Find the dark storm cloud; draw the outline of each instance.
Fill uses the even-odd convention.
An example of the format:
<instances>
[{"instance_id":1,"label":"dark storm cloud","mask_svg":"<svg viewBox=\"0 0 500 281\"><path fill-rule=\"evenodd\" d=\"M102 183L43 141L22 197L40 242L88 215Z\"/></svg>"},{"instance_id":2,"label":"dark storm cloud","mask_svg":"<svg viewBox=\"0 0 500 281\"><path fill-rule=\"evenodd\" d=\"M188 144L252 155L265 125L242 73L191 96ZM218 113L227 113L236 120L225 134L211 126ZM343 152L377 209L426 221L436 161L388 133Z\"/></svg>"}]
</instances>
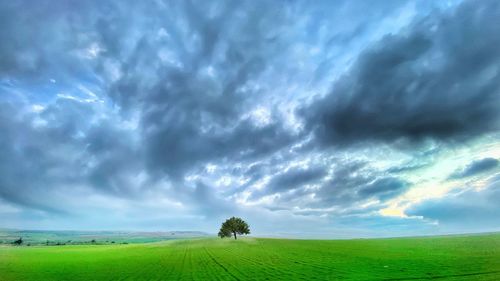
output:
<instances>
[{"instance_id":1,"label":"dark storm cloud","mask_svg":"<svg viewBox=\"0 0 500 281\"><path fill-rule=\"evenodd\" d=\"M73 71L61 61L70 61L86 69L93 69L104 78L108 78L108 71L115 71L121 74L117 81L105 81L109 96L124 112L129 111L139 112L140 122L148 164L151 169L160 169L170 175L182 175L185 169L207 159L229 157L251 157L266 154L291 142L293 136L283 129L276 114L271 122L263 126L257 126L248 118L242 118L245 109L250 109L258 95L252 88L261 72L265 69L271 58L286 46L281 37L288 21L287 10L277 3L255 2L243 3L237 7L231 2L206 3L202 2L160 2L140 4L132 4L133 8L118 2L106 1L102 5L80 4L62 1L58 7L48 1L40 1L28 9L20 9L28 2L4 3L1 10L7 17L2 17L4 26L2 57L14 60L4 64L5 75L18 78L31 71L28 64L22 61L24 49L35 62L34 69L50 76L59 74L54 70L69 71L76 76L83 73ZM62 38L69 43L64 44L56 40L45 40L40 36ZM50 61L59 66L43 67L43 61ZM97 53L88 54L93 43ZM41 17L45 34L39 27ZM96 61L84 56L98 56ZM131 20L130 11L135 16Z\"/></svg>"},{"instance_id":2,"label":"dark storm cloud","mask_svg":"<svg viewBox=\"0 0 500 281\"><path fill-rule=\"evenodd\" d=\"M126 58L112 51L126 49L131 42L123 42L124 46L115 47L116 42L105 40L103 47L109 51L104 56L118 60L122 77L110 84L110 96L121 108L123 112L138 110L147 164L150 171L165 173L175 180L179 180L189 170L209 160L218 161L228 159L250 158L267 154L291 143L296 137L284 129L277 115L273 115L270 123L258 127L250 118L242 117L246 110L251 110L260 96L252 87L258 87L257 80L275 55L286 47L283 29L288 21L288 11L277 4L257 2L236 7L230 2L209 3L200 2L195 5L188 1L167 3L166 8L159 4L158 11L150 15L155 19L148 27L151 32L144 33L134 43L131 53ZM126 32L120 28L127 17L112 18L103 26L117 26L117 30L105 31L105 37L117 37Z\"/></svg>"},{"instance_id":3,"label":"dark storm cloud","mask_svg":"<svg viewBox=\"0 0 500 281\"><path fill-rule=\"evenodd\" d=\"M236 128L222 133L201 133L194 120L185 120L185 124L180 121L176 124L169 124L164 126L157 132L152 132L145 141L147 148L147 159L150 169L162 171L175 178L184 174L187 169L207 161L214 161L226 159L240 160L241 158L246 159L250 159L270 153L283 146L290 143L294 138L277 124L273 124L262 128L258 128L248 122L239 123Z\"/></svg>"},{"instance_id":4,"label":"dark storm cloud","mask_svg":"<svg viewBox=\"0 0 500 281\"><path fill-rule=\"evenodd\" d=\"M302 168L293 168L283 173L273 176L267 185L261 190L252 193L251 199L253 199L264 196L271 195L278 193L283 193L297 188L302 187L307 184L312 184L317 182L325 176L327 172L324 167Z\"/></svg>"},{"instance_id":5,"label":"dark storm cloud","mask_svg":"<svg viewBox=\"0 0 500 281\"><path fill-rule=\"evenodd\" d=\"M392 173L396 174L401 173L413 171L427 166L427 164L406 164L408 165L404 165L392 167L387 170L388 173Z\"/></svg>"},{"instance_id":6,"label":"dark storm cloud","mask_svg":"<svg viewBox=\"0 0 500 281\"><path fill-rule=\"evenodd\" d=\"M93 12L109 8L109 2L101 1L99 5L93 5L97 1L67 1L61 0L53 1L43 0L34 2L30 1L19 0L0 3L0 77L18 80L28 83L42 83L50 79L72 81L76 78L85 79L91 78L92 64L81 58L86 55L82 49L88 48L95 39L91 31L94 17Z\"/></svg>"},{"instance_id":7,"label":"dark storm cloud","mask_svg":"<svg viewBox=\"0 0 500 281\"><path fill-rule=\"evenodd\" d=\"M500 57L500 27L497 23L500 12L500 4L496 1L467 1L450 14L435 13L412 24L407 30L395 35L388 35L375 45L370 47L360 56L350 72L340 78L329 94L301 110L306 119L307 125L322 142L329 144L347 144L370 141L392 141L400 139L415 140L430 138L445 140L460 140L473 137L499 129L500 80L498 68Z\"/></svg>"},{"instance_id":8,"label":"dark storm cloud","mask_svg":"<svg viewBox=\"0 0 500 281\"><path fill-rule=\"evenodd\" d=\"M90 185L99 190L123 197L130 196L138 196L138 192L147 192L151 183L140 186L131 182L135 178L139 177L144 168L144 161L139 148L135 145L129 132L118 129L107 121L105 121L89 129L84 140L86 144L86 149L90 162L84 171Z\"/></svg>"},{"instance_id":9,"label":"dark storm cloud","mask_svg":"<svg viewBox=\"0 0 500 281\"><path fill-rule=\"evenodd\" d=\"M130 179L138 175L141 171L144 162L130 132L116 126L113 119L99 117L98 109L96 104L78 101L71 99L59 98L55 104L48 106L38 116L47 124L38 127L28 126L26 130L34 130L41 136L48 139L38 145L47 149L43 154L38 156L42 159L52 154L60 158L60 163L54 163L60 166L60 173L74 174L74 183L89 184L98 191L125 197L132 195L136 196ZM68 151L58 151L61 146L65 147ZM74 170L66 172L65 166ZM28 161L33 156L27 153ZM74 157L67 157L66 153ZM31 116L36 119L36 114Z\"/></svg>"},{"instance_id":10,"label":"dark storm cloud","mask_svg":"<svg viewBox=\"0 0 500 281\"><path fill-rule=\"evenodd\" d=\"M0 37L0 75L2 79L2 93L8 100L16 100L16 105L1 104L4 151L0 162L2 169L1 197L6 201L27 207L50 211L53 205L65 209L55 195L72 193L71 186L90 187L99 192L109 193L120 197L137 196L155 182L140 182L155 174L159 180L166 174L174 181L178 198L193 197L199 200L186 200L201 205L220 200L215 196L196 196L214 190L201 187L181 192L185 173L208 161L250 159L264 156L291 143L298 137L283 128L279 116L273 113L270 121L260 125L249 114L259 97L256 80L274 55L287 46L281 37L288 22L287 11L277 3L249 2L236 5L232 2L153 2L134 4L113 1L77 3L70 1L13 1L0 4ZM93 98L103 103L107 96L123 115L124 120L112 114L107 104L92 104L79 98L71 91L82 83L91 83L98 90ZM39 113L25 112L31 106L25 98L39 100L48 105ZM139 134L120 128L121 122L137 123ZM48 84L51 79L55 86L34 89L23 87L34 82ZM65 98L53 98L55 90L67 92L63 85L72 85ZM28 92L22 99L13 94L19 91L16 86Z\"/></svg>"},{"instance_id":11,"label":"dark storm cloud","mask_svg":"<svg viewBox=\"0 0 500 281\"><path fill-rule=\"evenodd\" d=\"M382 200L388 199L395 196L400 194L408 185L404 182L396 178L387 177L385 178L381 178L377 179L369 184L365 187L360 190L359 193L362 196L368 197L375 196Z\"/></svg>"},{"instance_id":12,"label":"dark storm cloud","mask_svg":"<svg viewBox=\"0 0 500 281\"><path fill-rule=\"evenodd\" d=\"M5 175L1 184L2 198L16 204L48 210L50 205L63 205L50 198L53 193L71 193L70 186L81 186L121 197L138 196L167 175L175 187L173 196L194 204L223 208L222 201L208 185L199 184L191 191L182 177L189 171L201 167L208 162L251 161L268 155L294 142L299 136L286 130L274 110L263 125L251 115L251 109L260 104L259 81L261 73L267 69L275 56L287 48L285 29L290 22L289 9L275 3L253 1L236 5L232 2L193 2L161 1L133 4L114 1L75 3L70 1L52 2L48 1L0 3L1 20L0 71L4 93L14 100L18 85L28 94L19 101L19 114L25 114L25 118L16 120L10 112L2 120L12 134L4 133L5 151L1 160ZM98 89L92 95L96 103L86 101L74 93L74 88L82 84ZM22 112L31 106L24 98L39 100L49 105L38 113ZM54 86L35 89L25 86L50 81ZM123 128L123 123L138 127L134 132ZM52 99L56 91L60 91L61 98ZM213 196L197 196L211 191ZM11 161L24 164L8 166ZM116 110L122 116L114 116Z\"/></svg>"},{"instance_id":13,"label":"dark storm cloud","mask_svg":"<svg viewBox=\"0 0 500 281\"><path fill-rule=\"evenodd\" d=\"M67 142L73 132L71 120L65 119L63 124L51 124L51 127L44 131L31 127L30 119L17 112L16 108L19 104L2 103L0 112L1 116L0 123L2 134L1 140L0 169L1 173L0 182L0 195L4 200L27 207L49 211L60 211L49 202L45 200L45 194L49 192L48 188L52 188L56 182L71 182L73 178L72 170L64 171L68 167L66 158L57 152L73 153ZM55 147L51 145L56 142L60 144Z\"/></svg>"},{"instance_id":14,"label":"dark storm cloud","mask_svg":"<svg viewBox=\"0 0 500 281\"><path fill-rule=\"evenodd\" d=\"M276 192L295 188L299 186L313 182L325 176L326 172L324 168L320 167L321 168L316 168L302 169L304 168L292 169L284 173L273 177L268 186L269 192Z\"/></svg>"},{"instance_id":15,"label":"dark storm cloud","mask_svg":"<svg viewBox=\"0 0 500 281\"><path fill-rule=\"evenodd\" d=\"M477 227L489 229L500 227L500 222L498 219L500 216L500 206L498 203L500 199L500 178L498 177L485 188L480 190L469 190L454 192L441 198L428 200L417 205L406 211L407 215L418 216L422 216L429 219L437 220L440 225L451 227L457 227L462 230L477 231Z\"/></svg>"},{"instance_id":16,"label":"dark storm cloud","mask_svg":"<svg viewBox=\"0 0 500 281\"><path fill-rule=\"evenodd\" d=\"M140 171L140 158L135 157L137 153L128 140L129 136L115 127L110 127L105 121L94 124L90 117L96 114L93 105L69 99L61 98L38 113L18 111L26 104L20 103L0 103L0 125L2 133L1 141L2 151L0 155L0 197L8 202L48 212L68 212L64 202L58 202L60 195L70 195L76 192L75 188L91 185L95 190L106 193L112 193L118 196L129 196L132 188L129 180L121 180L125 177L131 177Z\"/></svg>"},{"instance_id":17,"label":"dark storm cloud","mask_svg":"<svg viewBox=\"0 0 500 281\"><path fill-rule=\"evenodd\" d=\"M380 209L386 201L407 191L411 184L404 180L390 175L383 171L378 171L370 167L370 163L366 162L342 160L336 159L327 166L331 166L333 173L327 173L327 168L293 169L286 173L275 175L264 188L253 192L250 198L253 199L268 195L278 195L271 205L265 207L271 209L290 209L295 206L293 212L300 215L318 215L323 214L340 215L366 213ZM369 207L360 207L360 205L369 202L373 204ZM307 184L313 185L313 188L305 188ZM281 182L287 182L281 186ZM324 211L330 208L334 210Z\"/></svg>"},{"instance_id":18,"label":"dark storm cloud","mask_svg":"<svg viewBox=\"0 0 500 281\"><path fill-rule=\"evenodd\" d=\"M455 171L451 176L450 174L450 179L458 179L473 176L493 169L499 165L499 160L498 160L494 158L483 158L485 159L477 160L472 162L462 169L460 170Z\"/></svg>"},{"instance_id":19,"label":"dark storm cloud","mask_svg":"<svg viewBox=\"0 0 500 281\"><path fill-rule=\"evenodd\" d=\"M365 163L360 162L344 163L341 162L335 166L331 180L323 184L320 189L315 192L317 200L316 204L319 206L347 206L356 202L362 202L371 199L376 199L383 202L400 194L407 190L410 184L403 180L372 169Z\"/></svg>"}]
</instances>

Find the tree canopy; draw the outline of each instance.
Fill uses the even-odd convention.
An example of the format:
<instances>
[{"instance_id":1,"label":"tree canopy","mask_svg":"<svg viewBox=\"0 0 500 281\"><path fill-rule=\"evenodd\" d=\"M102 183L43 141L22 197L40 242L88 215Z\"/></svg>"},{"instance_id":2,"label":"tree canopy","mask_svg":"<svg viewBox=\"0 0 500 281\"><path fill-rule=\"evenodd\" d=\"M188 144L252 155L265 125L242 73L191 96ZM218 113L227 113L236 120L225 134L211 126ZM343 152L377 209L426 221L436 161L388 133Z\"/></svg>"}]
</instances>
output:
<instances>
[{"instance_id":1,"label":"tree canopy","mask_svg":"<svg viewBox=\"0 0 500 281\"><path fill-rule=\"evenodd\" d=\"M237 235L250 234L250 230L248 225L245 221L240 218L234 217L232 217L228 219L223 223L222 223L220 231L219 230L218 236L222 238L234 236L234 239L237 239Z\"/></svg>"}]
</instances>

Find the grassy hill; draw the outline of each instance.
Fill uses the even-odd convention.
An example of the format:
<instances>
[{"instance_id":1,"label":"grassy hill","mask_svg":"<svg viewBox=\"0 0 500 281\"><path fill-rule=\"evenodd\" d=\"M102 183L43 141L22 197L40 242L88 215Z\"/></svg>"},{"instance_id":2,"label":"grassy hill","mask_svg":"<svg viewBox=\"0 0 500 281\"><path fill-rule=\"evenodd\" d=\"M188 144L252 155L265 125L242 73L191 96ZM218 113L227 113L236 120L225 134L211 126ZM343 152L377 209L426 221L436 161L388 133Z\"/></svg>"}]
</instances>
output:
<instances>
[{"instance_id":1,"label":"grassy hill","mask_svg":"<svg viewBox=\"0 0 500 281\"><path fill-rule=\"evenodd\" d=\"M173 240L164 242L140 244L42 246L28 247L0 246L0 280L203 280L435 280L500 280L500 234L488 235L414 238L339 240L301 240L245 238L236 240L209 238L185 240Z\"/></svg>"}]
</instances>

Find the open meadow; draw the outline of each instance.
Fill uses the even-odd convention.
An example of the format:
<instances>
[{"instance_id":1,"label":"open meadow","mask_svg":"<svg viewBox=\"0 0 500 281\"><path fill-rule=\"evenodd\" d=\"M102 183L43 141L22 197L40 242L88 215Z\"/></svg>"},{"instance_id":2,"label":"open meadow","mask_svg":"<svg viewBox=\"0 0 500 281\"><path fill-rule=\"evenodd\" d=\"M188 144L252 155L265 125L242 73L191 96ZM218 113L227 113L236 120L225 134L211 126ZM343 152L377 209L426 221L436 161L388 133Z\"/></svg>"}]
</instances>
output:
<instances>
[{"instance_id":1,"label":"open meadow","mask_svg":"<svg viewBox=\"0 0 500 281\"><path fill-rule=\"evenodd\" d=\"M36 281L51 280L435 280L500 280L500 234L484 234L486 235L379 239L332 240L303 240L244 238L236 240L228 239L202 238L139 244L89 245L42 246L11 246L5 245L0 247L0 281L19 280L32 280Z\"/></svg>"}]
</instances>

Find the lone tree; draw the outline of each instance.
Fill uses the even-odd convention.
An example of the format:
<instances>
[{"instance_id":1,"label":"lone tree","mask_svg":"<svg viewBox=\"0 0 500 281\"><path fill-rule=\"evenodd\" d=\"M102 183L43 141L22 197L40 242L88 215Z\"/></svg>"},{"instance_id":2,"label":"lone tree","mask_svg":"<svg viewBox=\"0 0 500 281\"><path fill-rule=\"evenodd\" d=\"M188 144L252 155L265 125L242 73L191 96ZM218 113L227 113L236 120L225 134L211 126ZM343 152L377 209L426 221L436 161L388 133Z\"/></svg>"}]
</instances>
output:
<instances>
[{"instance_id":1,"label":"lone tree","mask_svg":"<svg viewBox=\"0 0 500 281\"><path fill-rule=\"evenodd\" d=\"M248 224L243 220L241 218L231 217L231 218L226 220L222 225L220 230L218 234L218 236L222 238L226 237L230 237L234 235L234 239L236 240L237 238L237 234L241 235L244 234L250 234L250 232Z\"/></svg>"}]
</instances>

